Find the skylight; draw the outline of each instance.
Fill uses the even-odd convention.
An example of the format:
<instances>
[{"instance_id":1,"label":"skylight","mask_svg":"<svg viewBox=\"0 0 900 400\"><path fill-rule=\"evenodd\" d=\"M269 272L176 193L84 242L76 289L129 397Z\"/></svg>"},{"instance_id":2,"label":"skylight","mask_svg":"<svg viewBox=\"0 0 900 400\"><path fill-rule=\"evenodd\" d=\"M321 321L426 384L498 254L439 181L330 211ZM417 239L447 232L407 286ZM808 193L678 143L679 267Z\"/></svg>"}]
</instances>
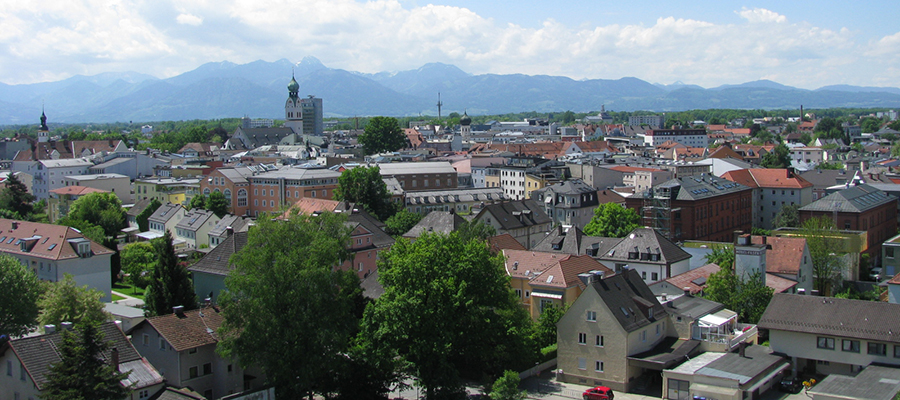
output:
<instances>
[{"instance_id":1,"label":"skylight","mask_svg":"<svg viewBox=\"0 0 900 400\"><path fill-rule=\"evenodd\" d=\"M49 246L48 251L53 250L57 245L58 244L54 243Z\"/></svg>"}]
</instances>

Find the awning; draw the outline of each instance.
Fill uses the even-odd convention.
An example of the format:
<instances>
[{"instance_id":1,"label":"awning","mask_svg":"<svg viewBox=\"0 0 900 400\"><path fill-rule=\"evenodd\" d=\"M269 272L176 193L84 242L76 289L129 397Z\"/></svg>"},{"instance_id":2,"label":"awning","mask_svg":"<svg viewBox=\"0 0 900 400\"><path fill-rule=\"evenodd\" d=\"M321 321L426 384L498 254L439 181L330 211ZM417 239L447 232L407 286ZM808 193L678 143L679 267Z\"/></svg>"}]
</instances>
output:
<instances>
[{"instance_id":1,"label":"awning","mask_svg":"<svg viewBox=\"0 0 900 400\"><path fill-rule=\"evenodd\" d=\"M136 236L143 239L148 240L157 239L155 238L163 237L163 234L157 232L149 231L147 232L142 232L135 235Z\"/></svg>"},{"instance_id":2,"label":"awning","mask_svg":"<svg viewBox=\"0 0 900 400\"><path fill-rule=\"evenodd\" d=\"M692 383L690 386L690 391L692 396L707 397L716 397L713 395L719 395L725 397L735 398L740 393L740 389L723 387L701 384Z\"/></svg>"},{"instance_id":3,"label":"awning","mask_svg":"<svg viewBox=\"0 0 900 400\"><path fill-rule=\"evenodd\" d=\"M737 314L733 311L725 309L716 313L707 315L700 319L700 323L709 326L720 326L724 324L729 320L736 317Z\"/></svg>"},{"instance_id":4,"label":"awning","mask_svg":"<svg viewBox=\"0 0 900 400\"><path fill-rule=\"evenodd\" d=\"M563 296L560 294L545 293L539 292L532 292L532 297L547 298L561 300Z\"/></svg>"}]
</instances>

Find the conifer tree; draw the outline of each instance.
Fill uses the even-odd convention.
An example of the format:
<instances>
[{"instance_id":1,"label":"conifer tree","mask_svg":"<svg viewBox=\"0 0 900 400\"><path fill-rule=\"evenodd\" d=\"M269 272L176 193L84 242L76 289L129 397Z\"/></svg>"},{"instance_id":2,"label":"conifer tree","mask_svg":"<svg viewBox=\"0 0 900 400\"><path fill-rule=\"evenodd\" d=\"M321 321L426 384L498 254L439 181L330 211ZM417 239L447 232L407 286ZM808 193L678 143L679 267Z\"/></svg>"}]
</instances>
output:
<instances>
[{"instance_id":1,"label":"conifer tree","mask_svg":"<svg viewBox=\"0 0 900 400\"><path fill-rule=\"evenodd\" d=\"M118 365L112 365L100 356L109 348L97 323L86 322L77 326L75 331L62 331L62 341L58 348L60 361L50 365L44 390L40 397L45 400L118 400L128 397L132 388L121 385L121 381L127 378L131 371L124 373L118 371Z\"/></svg>"},{"instance_id":2,"label":"conifer tree","mask_svg":"<svg viewBox=\"0 0 900 400\"><path fill-rule=\"evenodd\" d=\"M179 263L173 245L171 233L167 231L164 237L152 240L158 258L157 265L151 270L150 283L145 298L145 308L148 314L152 316L170 314L173 306L184 306L186 310L197 308L196 295L190 278L187 269Z\"/></svg>"},{"instance_id":3,"label":"conifer tree","mask_svg":"<svg viewBox=\"0 0 900 400\"><path fill-rule=\"evenodd\" d=\"M28 190L24 183L19 180L16 175L11 173L4 183L4 187L0 193L0 209L11 211L18 215L22 219L28 219L34 211L32 203L36 198Z\"/></svg>"}]
</instances>

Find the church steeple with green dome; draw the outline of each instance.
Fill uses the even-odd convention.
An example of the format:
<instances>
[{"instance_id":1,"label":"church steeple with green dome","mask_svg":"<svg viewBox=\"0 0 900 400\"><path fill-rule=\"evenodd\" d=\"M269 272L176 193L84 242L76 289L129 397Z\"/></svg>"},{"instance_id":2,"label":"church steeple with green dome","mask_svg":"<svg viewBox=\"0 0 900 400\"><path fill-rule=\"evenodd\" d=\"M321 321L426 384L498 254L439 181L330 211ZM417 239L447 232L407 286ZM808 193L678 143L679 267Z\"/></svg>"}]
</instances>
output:
<instances>
[{"instance_id":1,"label":"church steeple with green dome","mask_svg":"<svg viewBox=\"0 0 900 400\"><path fill-rule=\"evenodd\" d=\"M298 97L299 88L300 86L298 82L297 82L292 73L292 78L287 87L289 91L289 97L293 99L299 98Z\"/></svg>"},{"instance_id":2,"label":"church steeple with green dome","mask_svg":"<svg viewBox=\"0 0 900 400\"><path fill-rule=\"evenodd\" d=\"M300 85L296 80L292 72L292 78L287 86L289 92L289 96L285 104L285 122L284 127L291 128L294 133L298 134L302 133L303 114L301 100L299 97L299 93Z\"/></svg>"}]
</instances>

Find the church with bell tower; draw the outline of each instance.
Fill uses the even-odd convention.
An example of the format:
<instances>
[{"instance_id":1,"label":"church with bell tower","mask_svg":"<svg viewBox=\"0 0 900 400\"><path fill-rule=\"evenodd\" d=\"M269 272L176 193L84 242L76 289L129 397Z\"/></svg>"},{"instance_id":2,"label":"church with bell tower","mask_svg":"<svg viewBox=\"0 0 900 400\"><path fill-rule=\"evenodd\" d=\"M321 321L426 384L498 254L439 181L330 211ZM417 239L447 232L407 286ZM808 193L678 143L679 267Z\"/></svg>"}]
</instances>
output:
<instances>
[{"instance_id":1,"label":"church with bell tower","mask_svg":"<svg viewBox=\"0 0 900 400\"><path fill-rule=\"evenodd\" d=\"M301 98L299 96L299 84L293 76L288 85L289 96L285 104L285 120L284 127L291 129L293 133L298 135L303 134L303 115Z\"/></svg>"}]
</instances>

